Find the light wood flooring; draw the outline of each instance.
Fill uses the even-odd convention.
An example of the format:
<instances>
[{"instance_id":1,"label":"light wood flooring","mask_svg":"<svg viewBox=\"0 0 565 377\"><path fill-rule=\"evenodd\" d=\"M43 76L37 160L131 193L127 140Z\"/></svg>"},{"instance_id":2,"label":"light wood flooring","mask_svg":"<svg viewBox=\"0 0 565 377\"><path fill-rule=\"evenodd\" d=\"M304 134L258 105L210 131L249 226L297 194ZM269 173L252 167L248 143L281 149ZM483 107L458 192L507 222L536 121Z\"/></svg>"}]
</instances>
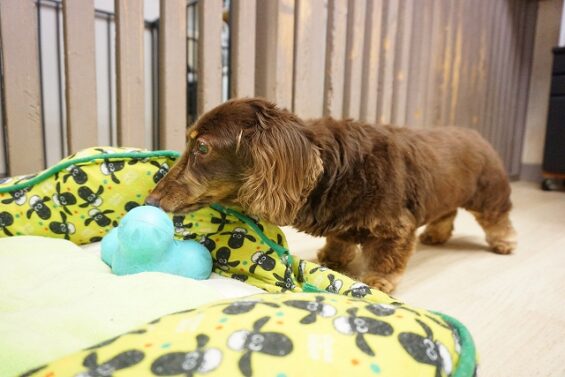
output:
<instances>
[{"instance_id":1,"label":"light wood flooring","mask_svg":"<svg viewBox=\"0 0 565 377\"><path fill-rule=\"evenodd\" d=\"M446 245L432 247L419 244L410 261L406 272L393 295L403 301L413 305L443 312L457 318L469 328L475 340L480 356L480 375L484 377L520 376L565 377L565 192L542 192L538 185L522 182L512 183L514 208L511 217L518 234L518 247L514 254L507 256L496 255L487 251L483 232L469 213L460 210L456 220L453 237ZM289 228L285 228L291 252L305 258L315 260L316 251L324 244L323 239L312 237Z\"/></svg>"}]
</instances>

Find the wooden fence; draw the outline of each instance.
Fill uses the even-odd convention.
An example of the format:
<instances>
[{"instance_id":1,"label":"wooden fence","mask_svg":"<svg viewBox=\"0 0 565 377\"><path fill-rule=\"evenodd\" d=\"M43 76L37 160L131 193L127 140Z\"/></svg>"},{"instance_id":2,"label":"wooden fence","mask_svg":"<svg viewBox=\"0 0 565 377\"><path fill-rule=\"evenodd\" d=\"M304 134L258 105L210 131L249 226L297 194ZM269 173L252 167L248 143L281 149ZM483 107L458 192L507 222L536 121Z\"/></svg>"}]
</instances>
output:
<instances>
[{"instance_id":1,"label":"wooden fence","mask_svg":"<svg viewBox=\"0 0 565 377\"><path fill-rule=\"evenodd\" d=\"M221 32L224 18L230 23L229 92L231 97L259 95L268 98L304 117L335 116L413 127L455 125L475 128L491 141L502 156L511 176L519 172L537 5L535 1L516 0L232 0L227 14L222 0L200 0L198 4L197 109L200 114L223 102ZM13 175L37 171L46 167L45 132L42 126L37 25L34 0L0 0L0 20L2 44L3 132L7 173ZM66 123L66 142L69 152L98 144L94 11L93 0L63 0L64 24ZM184 146L184 132L187 121L187 44L186 0L160 0L157 147L181 150ZM115 0L116 42L117 145L145 147L144 131L147 88L144 82L143 1Z\"/></svg>"}]
</instances>

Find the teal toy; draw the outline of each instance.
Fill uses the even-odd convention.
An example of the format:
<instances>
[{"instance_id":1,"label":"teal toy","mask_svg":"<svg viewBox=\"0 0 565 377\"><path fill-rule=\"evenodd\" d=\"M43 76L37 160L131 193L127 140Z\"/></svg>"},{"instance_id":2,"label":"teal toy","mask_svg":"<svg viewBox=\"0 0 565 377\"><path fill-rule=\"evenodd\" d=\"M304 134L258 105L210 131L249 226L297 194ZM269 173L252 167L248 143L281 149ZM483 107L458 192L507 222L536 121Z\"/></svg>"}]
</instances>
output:
<instances>
[{"instance_id":1,"label":"teal toy","mask_svg":"<svg viewBox=\"0 0 565 377\"><path fill-rule=\"evenodd\" d=\"M199 280L206 279L210 276L212 269L212 259L208 249L196 241L190 240L180 241L174 239L174 226L172 221L162 209L149 206L140 206L133 209L123 217L118 226L108 233L103 239L101 245L101 256L103 261L111 267L113 273L117 275L124 275L150 271L168 273Z\"/></svg>"}]
</instances>

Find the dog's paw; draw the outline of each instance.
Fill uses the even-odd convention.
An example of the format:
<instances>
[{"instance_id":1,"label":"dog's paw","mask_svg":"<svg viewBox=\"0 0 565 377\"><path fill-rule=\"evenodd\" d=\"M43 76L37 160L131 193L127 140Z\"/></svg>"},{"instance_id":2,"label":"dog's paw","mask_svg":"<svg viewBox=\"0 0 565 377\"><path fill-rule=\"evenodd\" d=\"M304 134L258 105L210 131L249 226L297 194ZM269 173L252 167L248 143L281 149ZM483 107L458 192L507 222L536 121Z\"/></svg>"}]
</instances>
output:
<instances>
[{"instance_id":1,"label":"dog's paw","mask_svg":"<svg viewBox=\"0 0 565 377\"><path fill-rule=\"evenodd\" d=\"M332 252L332 256L330 259L330 254L324 249L322 249L318 252L317 257L318 263L327 268L337 271L344 271L349 264L353 259L354 255L350 255L346 253L338 254L337 255L338 258L336 260L336 254Z\"/></svg>"},{"instance_id":2,"label":"dog's paw","mask_svg":"<svg viewBox=\"0 0 565 377\"><path fill-rule=\"evenodd\" d=\"M371 273L366 275L361 279L364 283L381 291L387 293L391 293L395 288L395 284L388 279L379 274Z\"/></svg>"},{"instance_id":3,"label":"dog's paw","mask_svg":"<svg viewBox=\"0 0 565 377\"><path fill-rule=\"evenodd\" d=\"M491 250L495 253L504 255L511 254L513 250L514 250L516 246L516 242L510 241L496 241L498 242L493 242L490 246Z\"/></svg>"}]
</instances>

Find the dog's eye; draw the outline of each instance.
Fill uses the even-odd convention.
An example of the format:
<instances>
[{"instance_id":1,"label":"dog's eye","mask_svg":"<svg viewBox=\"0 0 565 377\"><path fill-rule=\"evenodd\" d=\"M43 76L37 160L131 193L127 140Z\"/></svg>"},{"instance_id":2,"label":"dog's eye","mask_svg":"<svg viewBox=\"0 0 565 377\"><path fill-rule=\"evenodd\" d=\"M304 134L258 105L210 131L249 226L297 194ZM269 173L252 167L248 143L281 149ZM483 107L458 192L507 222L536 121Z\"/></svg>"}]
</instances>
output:
<instances>
[{"instance_id":1,"label":"dog's eye","mask_svg":"<svg viewBox=\"0 0 565 377\"><path fill-rule=\"evenodd\" d=\"M198 153L205 155L206 154L209 152L209 146L205 143L201 141L198 141L197 145L197 149Z\"/></svg>"}]
</instances>

